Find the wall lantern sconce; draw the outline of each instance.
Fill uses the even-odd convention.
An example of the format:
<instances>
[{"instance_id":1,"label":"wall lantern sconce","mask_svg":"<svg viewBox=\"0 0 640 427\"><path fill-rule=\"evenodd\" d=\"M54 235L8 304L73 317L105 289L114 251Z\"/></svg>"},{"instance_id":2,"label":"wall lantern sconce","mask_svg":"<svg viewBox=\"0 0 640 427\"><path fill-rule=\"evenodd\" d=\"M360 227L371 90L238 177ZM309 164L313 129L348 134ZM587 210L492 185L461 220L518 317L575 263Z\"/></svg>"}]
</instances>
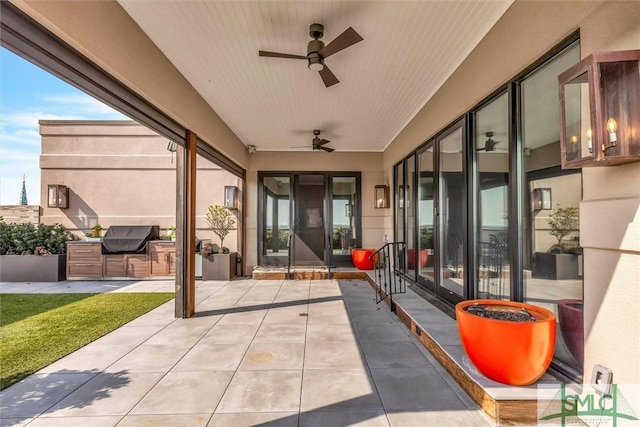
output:
<instances>
[{"instance_id":1,"label":"wall lantern sconce","mask_svg":"<svg viewBox=\"0 0 640 427\"><path fill-rule=\"evenodd\" d=\"M376 185L374 195L375 204L375 208L379 209L380 208L389 208L389 186L385 185Z\"/></svg>"},{"instance_id":2,"label":"wall lantern sconce","mask_svg":"<svg viewBox=\"0 0 640 427\"><path fill-rule=\"evenodd\" d=\"M67 186L61 185L48 185L48 190L47 207L52 208L67 209L69 206L69 190Z\"/></svg>"},{"instance_id":3,"label":"wall lantern sconce","mask_svg":"<svg viewBox=\"0 0 640 427\"><path fill-rule=\"evenodd\" d=\"M532 192L532 203L534 211L545 210L552 210L551 188L535 188Z\"/></svg>"},{"instance_id":4,"label":"wall lantern sconce","mask_svg":"<svg viewBox=\"0 0 640 427\"><path fill-rule=\"evenodd\" d=\"M238 187L234 186L224 186L224 206L230 209L238 209Z\"/></svg>"},{"instance_id":5,"label":"wall lantern sconce","mask_svg":"<svg viewBox=\"0 0 640 427\"><path fill-rule=\"evenodd\" d=\"M558 76L560 101L561 131L560 135L562 168L577 168L585 166L615 165L640 161L640 80L640 50L593 53L574 66Z\"/></svg>"}]
</instances>

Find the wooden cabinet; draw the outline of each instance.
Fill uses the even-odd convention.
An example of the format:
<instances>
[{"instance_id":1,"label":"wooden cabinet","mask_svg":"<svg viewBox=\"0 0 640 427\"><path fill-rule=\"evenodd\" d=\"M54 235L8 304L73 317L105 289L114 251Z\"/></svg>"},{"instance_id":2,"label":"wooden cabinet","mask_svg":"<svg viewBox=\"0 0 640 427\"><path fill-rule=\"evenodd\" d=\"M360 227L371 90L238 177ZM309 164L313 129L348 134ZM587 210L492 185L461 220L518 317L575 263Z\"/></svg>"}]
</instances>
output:
<instances>
[{"instance_id":1,"label":"wooden cabinet","mask_svg":"<svg viewBox=\"0 0 640 427\"><path fill-rule=\"evenodd\" d=\"M67 254L67 279L100 279L103 275L103 264L101 250L101 245L99 242L93 243L94 242L79 242L68 245Z\"/></svg>"},{"instance_id":2,"label":"wooden cabinet","mask_svg":"<svg viewBox=\"0 0 640 427\"><path fill-rule=\"evenodd\" d=\"M149 275L153 277L166 276L175 276L176 254L175 242L151 242L148 244L149 262Z\"/></svg>"},{"instance_id":3,"label":"wooden cabinet","mask_svg":"<svg viewBox=\"0 0 640 427\"><path fill-rule=\"evenodd\" d=\"M139 279L175 276L176 260L176 253L175 242L169 241L152 241L147 243L147 254L115 254L103 255L101 242L70 242L67 246L67 280L124 278Z\"/></svg>"}]
</instances>

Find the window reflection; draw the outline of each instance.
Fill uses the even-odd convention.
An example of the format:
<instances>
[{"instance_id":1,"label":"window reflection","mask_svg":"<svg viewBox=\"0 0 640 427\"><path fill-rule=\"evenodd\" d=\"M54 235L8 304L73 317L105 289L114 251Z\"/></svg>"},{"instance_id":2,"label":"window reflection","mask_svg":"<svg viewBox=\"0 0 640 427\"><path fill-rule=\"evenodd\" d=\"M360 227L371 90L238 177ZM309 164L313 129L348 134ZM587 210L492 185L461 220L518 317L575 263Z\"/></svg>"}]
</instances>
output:
<instances>
[{"instance_id":1,"label":"window reflection","mask_svg":"<svg viewBox=\"0 0 640 427\"><path fill-rule=\"evenodd\" d=\"M562 171L560 167L560 129L557 96L558 90L557 75L580 60L579 48L577 45L523 81L523 139L524 145L523 162L527 176L527 186L528 200L523 200L529 219L527 223L524 281L526 301L546 308L556 313L558 321L555 358L561 368L580 373L583 369L583 326L582 303L583 296L582 275L582 253L579 236L579 226L571 227L560 240L553 234L558 234L558 226L554 224L554 218L566 221L568 215L576 214L581 198L581 171ZM542 203L538 206L533 203L534 189L544 189L550 196L546 206Z\"/></svg>"},{"instance_id":2,"label":"window reflection","mask_svg":"<svg viewBox=\"0 0 640 427\"><path fill-rule=\"evenodd\" d=\"M509 143L508 130L508 96L505 92L476 113L475 147L477 162L477 175L476 179L478 191L476 195L478 210L475 214L478 223L476 240L477 244L477 265L478 297L483 298L510 299L509 265L508 200Z\"/></svg>"}]
</instances>

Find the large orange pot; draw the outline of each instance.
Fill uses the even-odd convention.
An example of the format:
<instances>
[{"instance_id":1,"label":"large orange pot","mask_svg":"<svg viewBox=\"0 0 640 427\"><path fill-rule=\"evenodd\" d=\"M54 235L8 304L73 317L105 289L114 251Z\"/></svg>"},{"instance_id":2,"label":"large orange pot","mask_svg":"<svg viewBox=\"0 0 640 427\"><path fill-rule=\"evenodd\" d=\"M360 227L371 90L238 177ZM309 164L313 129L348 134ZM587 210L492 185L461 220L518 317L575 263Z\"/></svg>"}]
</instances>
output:
<instances>
[{"instance_id":1,"label":"large orange pot","mask_svg":"<svg viewBox=\"0 0 640 427\"><path fill-rule=\"evenodd\" d=\"M470 359L480 372L488 378L502 383L519 386L532 384L544 374L549 366L555 350L555 339L556 317L553 312L533 305L511 301L493 300L471 300L461 302L456 305L456 316L459 333L464 348ZM537 320L533 322L522 322L488 319L467 312L466 308L476 304L503 310L519 311L523 308Z\"/></svg>"},{"instance_id":2,"label":"large orange pot","mask_svg":"<svg viewBox=\"0 0 640 427\"><path fill-rule=\"evenodd\" d=\"M352 260L355 266L360 270L370 270L374 269L374 262L368 258L376 252L376 249L352 249Z\"/></svg>"}]
</instances>

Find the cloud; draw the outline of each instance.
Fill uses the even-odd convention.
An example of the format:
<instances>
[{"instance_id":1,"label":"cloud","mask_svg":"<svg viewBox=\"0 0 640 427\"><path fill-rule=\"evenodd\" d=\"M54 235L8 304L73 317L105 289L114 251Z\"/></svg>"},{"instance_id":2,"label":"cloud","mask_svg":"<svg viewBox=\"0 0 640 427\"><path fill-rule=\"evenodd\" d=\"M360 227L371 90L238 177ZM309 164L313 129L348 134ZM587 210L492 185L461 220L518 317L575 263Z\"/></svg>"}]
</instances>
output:
<instances>
[{"instance_id":1,"label":"cloud","mask_svg":"<svg viewBox=\"0 0 640 427\"><path fill-rule=\"evenodd\" d=\"M85 117L105 119L119 119L123 120L128 118L105 104L87 95L81 94L59 94L44 97L45 102L67 109L68 113Z\"/></svg>"},{"instance_id":2,"label":"cloud","mask_svg":"<svg viewBox=\"0 0 640 427\"><path fill-rule=\"evenodd\" d=\"M0 138L2 145L28 145L28 146L40 148L41 142L40 136L38 132L34 130L26 129L19 129L15 131L2 131L2 135Z\"/></svg>"}]
</instances>

